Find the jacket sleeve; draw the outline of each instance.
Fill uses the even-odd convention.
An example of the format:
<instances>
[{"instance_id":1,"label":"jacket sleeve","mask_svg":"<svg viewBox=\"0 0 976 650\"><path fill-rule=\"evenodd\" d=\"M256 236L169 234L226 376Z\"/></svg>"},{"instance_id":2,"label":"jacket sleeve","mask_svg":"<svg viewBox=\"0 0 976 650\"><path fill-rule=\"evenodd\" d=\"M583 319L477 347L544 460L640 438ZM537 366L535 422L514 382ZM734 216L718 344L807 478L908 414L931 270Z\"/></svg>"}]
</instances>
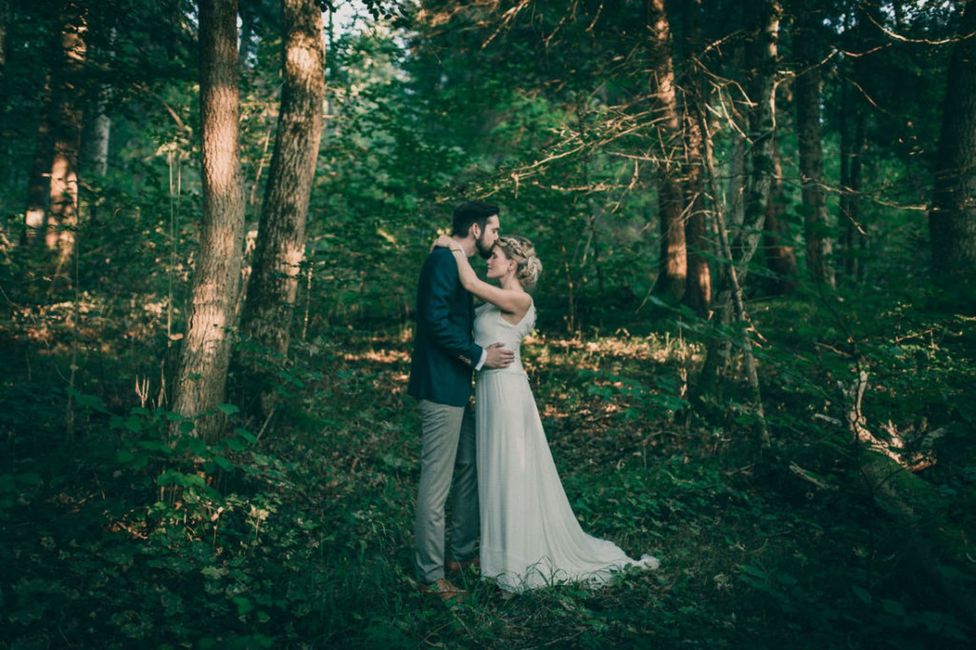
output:
<instances>
[{"instance_id":1,"label":"jacket sleeve","mask_svg":"<svg viewBox=\"0 0 976 650\"><path fill-rule=\"evenodd\" d=\"M428 258L421 282L421 298L419 306L420 316L431 341L450 356L473 368L477 365L482 354L482 348L472 342L470 333L450 320L451 301L458 287L458 271L452 255L440 253L445 249L438 249Z\"/></svg>"}]
</instances>

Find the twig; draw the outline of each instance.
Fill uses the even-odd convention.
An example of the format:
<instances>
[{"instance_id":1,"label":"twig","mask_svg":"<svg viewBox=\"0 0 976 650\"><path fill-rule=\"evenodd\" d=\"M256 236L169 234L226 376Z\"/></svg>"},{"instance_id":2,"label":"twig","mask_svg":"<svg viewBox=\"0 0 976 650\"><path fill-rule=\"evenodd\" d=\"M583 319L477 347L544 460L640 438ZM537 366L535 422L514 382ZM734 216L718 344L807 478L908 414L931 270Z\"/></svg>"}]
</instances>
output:
<instances>
[{"instance_id":1,"label":"twig","mask_svg":"<svg viewBox=\"0 0 976 650\"><path fill-rule=\"evenodd\" d=\"M256 440L259 441L262 435L266 429L269 423L275 412L275 407L272 407L269 412L262 426L259 431L256 435Z\"/></svg>"}]
</instances>

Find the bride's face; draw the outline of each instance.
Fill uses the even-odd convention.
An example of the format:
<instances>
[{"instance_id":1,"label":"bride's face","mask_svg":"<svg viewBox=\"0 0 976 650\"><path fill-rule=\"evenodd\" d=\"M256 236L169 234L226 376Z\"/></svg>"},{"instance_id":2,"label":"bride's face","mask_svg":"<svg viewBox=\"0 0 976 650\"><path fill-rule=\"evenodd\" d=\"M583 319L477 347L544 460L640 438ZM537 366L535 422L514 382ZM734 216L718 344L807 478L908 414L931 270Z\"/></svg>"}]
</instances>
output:
<instances>
[{"instance_id":1,"label":"bride's face","mask_svg":"<svg viewBox=\"0 0 976 650\"><path fill-rule=\"evenodd\" d=\"M507 257L499 245L493 247L491 255L488 259L487 264L487 279L499 279L505 277L511 271L512 264L510 258Z\"/></svg>"}]
</instances>

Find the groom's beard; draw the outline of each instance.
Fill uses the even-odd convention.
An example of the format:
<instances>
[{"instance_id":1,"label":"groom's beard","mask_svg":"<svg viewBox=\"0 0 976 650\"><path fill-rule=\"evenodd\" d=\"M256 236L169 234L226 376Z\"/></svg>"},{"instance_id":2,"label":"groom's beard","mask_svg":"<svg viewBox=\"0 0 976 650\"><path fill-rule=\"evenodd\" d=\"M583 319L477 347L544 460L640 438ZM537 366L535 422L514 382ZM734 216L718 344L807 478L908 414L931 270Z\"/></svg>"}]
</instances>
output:
<instances>
[{"instance_id":1,"label":"groom's beard","mask_svg":"<svg viewBox=\"0 0 976 650\"><path fill-rule=\"evenodd\" d=\"M486 247L482 239L478 239L476 242L476 250L479 256L486 260L490 258L493 250L494 244Z\"/></svg>"}]
</instances>

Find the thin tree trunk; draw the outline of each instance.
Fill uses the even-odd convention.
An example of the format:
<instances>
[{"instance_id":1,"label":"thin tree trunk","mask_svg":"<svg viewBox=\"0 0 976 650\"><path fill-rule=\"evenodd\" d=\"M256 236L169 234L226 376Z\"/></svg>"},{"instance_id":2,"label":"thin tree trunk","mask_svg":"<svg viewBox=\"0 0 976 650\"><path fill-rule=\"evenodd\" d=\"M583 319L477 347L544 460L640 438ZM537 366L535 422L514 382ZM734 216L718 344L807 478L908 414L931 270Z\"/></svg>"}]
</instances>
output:
<instances>
[{"instance_id":1,"label":"thin tree trunk","mask_svg":"<svg viewBox=\"0 0 976 650\"><path fill-rule=\"evenodd\" d=\"M3 103L0 107L0 114L6 109L6 72L7 50L7 36L11 13L9 0L0 0L0 89L4 89L3 99Z\"/></svg>"},{"instance_id":2,"label":"thin tree trunk","mask_svg":"<svg viewBox=\"0 0 976 650\"><path fill-rule=\"evenodd\" d=\"M105 176L107 170L111 130L111 119L105 113L106 100L101 100L94 106L96 113L92 118L85 130L87 136L84 147L85 159L84 169L96 176ZM103 87L94 91L100 94L107 92Z\"/></svg>"},{"instance_id":3,"label":"thin tree trunk","mask_svg":"<svg viewBox=\"0 0 976 650\"><path fill-rule=\"evenodd\" d=\"M860 280L863 276L863 253L866 242L860 211L860 201L862 157L866 144L866 114L859 102L852 102L850 84L845 83L842 92L842 106L840 119L841 143L841 165L840 174L841 192L839 208L840 212L840 221L843 226L842 245L844 257L844 272L850 279Z\"/></svg>"},{"instance_id":4,"label":"thin tree trunk","mask_svg":"<svg viewBox=\"0 0 976 650\"><path fill-rule=\"evenodd\" d=\"M794 37L801 69L796 80L796 106L799 158L807 272L817 285L835 287L835 277L831 262L832 243L829 230L824 187L823 158L820 109L822 90L822 78L819 42L822 36L818 27L822 17L821 13L805 7L799 11Z\"/></svg>"},{"instance_id":5,"label":"thin tree trunk","mask_svg":"<svg viewBox=\"0 0 976 650\"><path fill-rule=\"evenodd\" d=\"M74 0L67 0L62 7L61 22L61 60L56 69L52 91L54 100L52 129L54 154L50 170L50 202L46 238L49 249L57 249L59 254L59 268L64 267L73 254L78 223L78 165L82 122L80 77L86 56L86 44L87 22L85 10Z\"/></svg>"},{"instance_id":6,"label":"thin tree trunk","mask_svg":"<svg viewBox=\"0 0 976 650\"><path fill-rule=\"evenodd\" d=\"M188 325L182 348L173 410L187 417L201 417L197 426L198 435L213 439L219 432L222 420L212 412L224 399L234 323L235 305L240 280L244 218L244 197L239 161L239 102L236 0L199 0L203 210L200 248L193 282Z\"/></svg>"},{"instance_id":7,"label":"thin tree trunk","mask_svg":"<svg viewBox=\"0 0 976 650\"><path fill-rule=\"evenodd\" d=\"M242 332L257 343L283 356L287 355L291 322L297 291L300 267L305 251L307 213L323 125L324 76L325 54L323 44L323 27L321 11L315 0L283 0L284 29L283 58L284 72L280 111L276 137L242 321Z\"/></svg>"},{"instance_id":8,"label":"thin tree trunk","mask_svg":"<svg viewBox=\"0 0 976 650\"><path fill-rule=\"evenodd\" d=\"M732 233L737 233L744 220L745 195L748 177L747 152L747 141L742 133L747 132L749 116L752 110L747 103L734 99L735 94L727 99L727 110L731 115L737 127L730 130L730 137L734 143L727 164L727 180L724 190L727 224ZM750 42L740 39L732 45L729 64L731 70L740 71L747 71L748 65L747 61L753 58L748 51L756 46ZM741 28L745 32L749 27L748 9L740 5L737 10L740 14ZM747 73L741 84L742 88L748 84L750 77Z\"/></svg>"},{"instance_id":9,"label":"thin tree trunk","mask_svg":"<svg viewBox=\"0 0 976 650\"><path fill-rule=\"evenodd\" d=\"M777 138L773 137L773 153L774 175L767 203L763 237L763 244L766 266L774 276L767 285L771 294L778 295L788 293L796 287L797 264L794 248L788 244L789 234L787 225L783 220L785 212L785 195L783 185L782 163Z\"/></svg>"},{"instance_id":10,"label":"thin tree trunk","mask_svg":"<svg viewBox=\"0 0 976 650\"><path fill-rule=\"evenodd\" d=\"M89 52L89 64L95 75L89 86L85 114L85 125L82 135L82 172L85 176L104 177L107 169L112 121L107 114L111 90L107 80L114 56L115 29L111 25L108 16L103 12L93 14L90 27Z\"/></svg>"},{"instance_id":11,"label":"thin tree trunk","mask_svg":"<svg viewBox=\"0 0 976 650\"><path fill-rule=\"evenodd\" d=\"M944 101L941 133L934 179L934 190L929 222L932 251L932 265L935 282L940 287L963 298L971 298L976 292L976 75L972 74L976 66L976 39L970 35L976 30L976 2L968 1L965 6L959 35L964 37L955 44L947 75L947 89Z\"/></svg>"},{"instance_id":12,"label":"thin tree trunk","mask_svg":"<svg viewBox=\"0 0 976 650\"><path fill-rule=\"evenodd\" d=\"M685 289L688 271L684 216L684 193L680 179L680 156L675 152L681 143L680 121L678 113L670 27L663 0L647 0L647 10L652 81L651 85L657 122L656 135L660 149L657 154L660 160L657 166L657 181L661 240L659 272L653 291L657 295L675 302L682 299Z\"/></svg>"},{"instance_id":13,"label":"thin tree trunk","mask_svg":"<svg viewBox=\"0 0 976 650\"><path fill-rule=\"evenodd\" d=\"M730 323L735 306L734 284L743 287L748 266L758 246L762 233L767 200L774 172L772 150L775 109L774 92L774 78L778 63L778 39L782 8L778 0L763 0L761 12L754 17L757 36L749 49L752 66L750 90L753 107L749 115L749 132L751 168L744 199L743 223L719 269L715 305L717 324L722 325ZM701 395L714 392L727 366L731 348L727 336L711 336L706 348L706 358L700 374L697 393ZM706 160L709 147L708 134L704 133Z\"/></svg>"},{"instance_id":14,"label":"thin tree trunk","mask_svg":"<svg viewBox=\"0 0 976 650\"><path fill-rule=\"evenodd\" d=\"M749 316L745 309L743 288L739 280L726 225L723 206L719 201L718 186L715 180L711 136L708 130L705 116L702 111L699 115L700 130L703 134L704 161L706 166L707 178L714 205L712 223L727 270L727 284L731 298L732 312L735 318L737 332L743 355L743 359L756 417L761 448L770 448L771 440L766 421L758 375L758 367L752 351L752 341L749 335Z\"/></svg>"},{"instance_id":15,"label":"thin tree trunk","mask_svg":"<svg viewBox=\"0 0 976 650\"><path fill-rule=\"evenodd\" d=\"M778 47L782 7L779 0L762 0L757 22L757 41L748 49L752 54L750 97L755 105L750 112L748 137L751 147L749 155L751 166L744 198L744 210L742 226L732 246L734 261L740 282L744 282L748 265L756 251L761 238L768 197L774 173L773 156L773 143L775 114L774 80L779 60Z\"/></svg>"},{"instance_id":16,"label":"thin tree trunk","mask_svg":"<svg viewBox=\"0 0 976 650\"><path fill-rule=\"evenodd\" d=\"M82 141L82 172L98 177L106 176L107 170L112 122L107 113L110 96L110 89L107 83L99 82L91 87ZM101 54L106 59L110 59L113 55L111 44L114 40L114 32L109 32L106 47L100 49L93 54ZM104 66L108 61L99 62Z\"/></svg>"},{"instance_id":17,"label":"thin tree trunk","mask_svg":"<svg viewBox=\"0 0 976 650\"><path fill-rule=\"evenodd\" d=\"M709 245L707 217L704 200L705 187L702 133L697 116L702 112L701 105L706 101L705 90L700 71L691 65L688 71L688 91L683 94L685 204L688 212L686 232L688 254L688 274L684 300L685 304L702 316L707 315L711 302L712 284L708 258ZM686 9L685 13L688 44L693 56L698 57L703 46L700 20L701 0L695 0Z\"/></svg>"}]
</instances>

